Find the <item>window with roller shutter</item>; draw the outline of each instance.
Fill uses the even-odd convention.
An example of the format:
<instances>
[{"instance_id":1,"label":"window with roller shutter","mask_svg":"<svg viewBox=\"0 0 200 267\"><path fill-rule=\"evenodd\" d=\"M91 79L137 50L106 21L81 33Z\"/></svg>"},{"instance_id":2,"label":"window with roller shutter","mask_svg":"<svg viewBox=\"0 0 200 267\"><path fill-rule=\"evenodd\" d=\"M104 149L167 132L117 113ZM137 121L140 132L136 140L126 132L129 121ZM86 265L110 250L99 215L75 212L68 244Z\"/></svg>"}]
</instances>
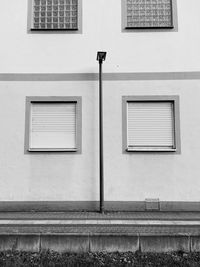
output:
<instances>
[{"instance_id":1,"label":"window with roller shutter","mask_svg":"<svg viewBox=\"0 0 200 267\"><path fill-rule=\"evenodd\" d=\"M80 151L81 145L80 139L81 133L81 98L79 97L38 97L27 97L26 132L27 139L26 144L26 150L31 151Z\"/></svg>"},{"instance_id":2,"label":"window with roller shutter","mask_svg":"<svg viewBox=\"0 0 200 267\"><path fill-rule=\"evenodd\" d=\"M180 151L180 140L179 117L179 100L178 96L138 96L134 97L123 97L123 117L124 123L123 132L124 148L127 152L136 151L168 151L175 152Z\"/></svg>"}]
</instances>

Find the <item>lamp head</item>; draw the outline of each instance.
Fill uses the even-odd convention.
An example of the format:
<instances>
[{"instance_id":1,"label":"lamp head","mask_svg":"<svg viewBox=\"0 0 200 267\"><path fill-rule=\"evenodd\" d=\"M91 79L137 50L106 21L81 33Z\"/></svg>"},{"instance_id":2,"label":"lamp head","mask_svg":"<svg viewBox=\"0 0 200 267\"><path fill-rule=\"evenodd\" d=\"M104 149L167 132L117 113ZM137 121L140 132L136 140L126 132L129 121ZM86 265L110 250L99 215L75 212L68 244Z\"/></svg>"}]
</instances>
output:
<instances>
[{"instance_id":1,"label":"lamp head","mask_svg":"<svg viewBox=\"0 0 200 267\"><path fill-rule=\"evenodd\" d=\"M104 60L105 62L107 52L99 51L97 53L97 61L101 62L101 64Z\"/></svg>"}]
</instances>

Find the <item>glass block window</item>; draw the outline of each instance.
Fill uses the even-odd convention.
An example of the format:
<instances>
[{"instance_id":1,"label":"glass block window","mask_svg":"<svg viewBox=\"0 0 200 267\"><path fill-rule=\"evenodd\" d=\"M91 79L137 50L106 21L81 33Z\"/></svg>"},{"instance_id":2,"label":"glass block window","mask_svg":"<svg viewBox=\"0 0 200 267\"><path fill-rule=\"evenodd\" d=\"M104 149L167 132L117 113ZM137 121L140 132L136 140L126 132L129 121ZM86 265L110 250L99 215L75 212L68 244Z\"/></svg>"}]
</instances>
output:
<instances>
[{"instance_id":1,"label":"glass block window","mask_svg":"<svg viewBox=\"0 0 200 267\"><path fill-rule=\"evenodd\" d=\"M32 11L33 9L32 16L32 30L78 30L78 0L32 0L33 2Z\"/></svg>"},{"instance_id":2,"label":"glass block window","mask_svg":"<svg viewBox=\"0 0 200 267\"><path fill-rule=\"evenodd\" d=\"M173 28L172 7L172 0L126 0L127 2L126 9L127 7L126 13L127 11L127 19L126 28Z\"/></svg>"}]
</instances>

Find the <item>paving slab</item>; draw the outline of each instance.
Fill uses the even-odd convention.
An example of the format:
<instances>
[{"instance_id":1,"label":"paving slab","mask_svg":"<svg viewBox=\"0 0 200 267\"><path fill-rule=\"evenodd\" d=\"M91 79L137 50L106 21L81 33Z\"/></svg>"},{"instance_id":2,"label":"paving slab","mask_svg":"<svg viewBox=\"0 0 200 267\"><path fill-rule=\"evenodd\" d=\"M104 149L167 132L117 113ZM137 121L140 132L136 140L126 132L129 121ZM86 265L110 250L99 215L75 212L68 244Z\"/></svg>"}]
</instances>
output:
<instances>
[{"instance_id":1,"label":"paving slab","mask_svg":"<svg viewBox=\"0 0 200 267\"><path fill-rule=\"evenodd\" d=\"M4 235L13 234L66 234L83 235L88 234L93 235L97 234L120 235L124 235L122 234L131 235L149 236L154 235L185 235L196 236L200 235L200 226L180 226L176 225L172 226L160 226L156 225L152 226L148 225L144 226L134 225L125 225L121 224L119 225L14 225L0 226L0 234L6 234Z\"/></svg>"},{"instance_id":2,"label":"paving slab","mask_svg":"<svg viewBox=\"0 0 200 267\"><path fill-rule=\"evenodd\" d=\"M130 251L134 252L139 250L139 238L138 236L130 235L91 235L89 239L90 241L90 251L93 252L105 251L110 252L116 251L123 252Z\"/></svg>"},{"instance_id":3,"label":"paving slab","mask_svg":"<svg viewBox=\"0 0 200 267\"><path fill-rule=\"evenodd\" d=\"M40 249L50 249L60 251L81 251L99 251L103 250L112 251L126 251L128 250L135 251L140 248L144 251L165 251L182 249L187 252L190 249L196 251L200 251L200 243L199 239L200 233L200 212L109 212L102 214L95 212L2 212L0 215L0 251L7 248L14 249L36 251Z\"/></svg>"},{"instance_id":4,"label":"paving slab","mask_svg":"<svg viewBox=\"0 0 200 267\"><path fill-rule=\"evenodd\" d=\"M158 252L156 253L162 252L179 251L190 252L190 238L187 236L165 236L159 235L161 236L142 236L140 237L140 241L141 251L146 252Z\"/></svg>"},{"instance_id":5,"label":"paving slab","mask_svg":"<svg viewBox=\"0 0 200 267\"><path fill-rule=\"evenodd\" d=\"M140 250L144 252L164 252L180 250L187 251L200 251L200 213L196 212L109 212L102 214L95 212L2 212L0 215L0 251L8 249L14 250L37 251L51 249L59 252L63 252L110 251L135 251Z\"/></svg>"},{"instance_id":6,"label":"paving slab","mask_svg":"<svg viewBox=\"0 0 200 267\"><path fill-rule=\"evenodd\" d=\"M75 220L84 219L92 220L96 219L101 220L101 219L106 220L115 219L126 220L130 219L145 220L190 220L188 221L196 220L200 221L200 212L167 212L153 211L149 212L145 211L146 212L106 212L102 214L98 212L0 212L0 220L7 219L11 219L28 220L32 219L39 220L47 219L49 220L53 219L66 220L77 219Z\"/></svg>"},{"instance_id":7,"label":"paving slab","mask_svg":"<svg viewBox=\"0 0 200 267\"><path fill-rule=\"evenodd\" d=\"M89 250L89 239L88 235L83 235L85 236L79 235L76 236L72 235L56 235L52 236L51 234L46 234L48 235L41 235L41 250L51 250L61 252L88 252Z\"/></svg>"}]
</instances>

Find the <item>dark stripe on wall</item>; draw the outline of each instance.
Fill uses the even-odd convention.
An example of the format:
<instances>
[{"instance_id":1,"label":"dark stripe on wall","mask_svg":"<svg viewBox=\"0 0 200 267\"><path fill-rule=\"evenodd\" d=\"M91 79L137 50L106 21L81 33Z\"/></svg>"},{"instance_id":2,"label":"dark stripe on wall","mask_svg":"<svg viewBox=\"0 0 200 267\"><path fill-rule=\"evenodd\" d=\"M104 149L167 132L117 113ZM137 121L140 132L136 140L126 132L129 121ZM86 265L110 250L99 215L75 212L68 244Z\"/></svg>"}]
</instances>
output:
<instances>
[{"instance_id":1,"label":"dark stripe on wall","mask_svg":"<svg viewBox=\"0 0 200 267\"><path fill-rule=\"evenodd\" d=\"M72 211L99 211L99 201L0 201L0 212L17 212L36 211L40 212L51 211L57 212ZM146 211L146 203L142 201L105 201L105 211ZM159 210L162 211L200 211L200 202L186 202L182 201L178 202L172 201L170 202L164 201L159 203Z\"/></svg>"},{"instance_id":2,"label":"dark stripe on wall","mask_svg":"<svg viewBox=\"0 0 200 267\"><path fill-rule=\"evenodd\" d=\"M0 73L0 81L98 81L98 73L43 73ZM149 72L142 73L103 73L103 79L107 81L124 80L193 80L200 79L200 72L153 72L155 73Z\"/></svg>"}]
</instances>

